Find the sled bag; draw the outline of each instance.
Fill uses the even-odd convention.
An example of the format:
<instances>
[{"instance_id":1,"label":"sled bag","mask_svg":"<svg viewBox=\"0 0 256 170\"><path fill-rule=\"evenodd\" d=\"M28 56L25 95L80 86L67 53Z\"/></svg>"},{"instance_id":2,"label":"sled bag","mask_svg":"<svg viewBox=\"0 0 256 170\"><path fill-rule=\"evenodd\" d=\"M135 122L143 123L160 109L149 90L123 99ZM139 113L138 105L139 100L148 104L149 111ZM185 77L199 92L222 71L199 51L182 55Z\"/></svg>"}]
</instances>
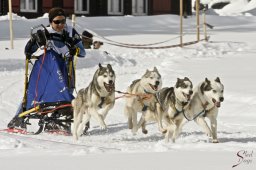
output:
<instances>
[{"instance_id":1,"label":"sled bag","mask_svg":"<svg viewBox=\"0 0 256 170\"><path fill-rule=\"evenodd\" d=\"M48 50L45 55L40 56L40 58L35 62L30 75L29 80L27 92L27 97L26 110L30 109L39 104L51 102L71 102L74 98L73 93L73 89L68 88L68 72L66 63L64 59L58 54L52 50Z\"/></svg>"}]
</instances>

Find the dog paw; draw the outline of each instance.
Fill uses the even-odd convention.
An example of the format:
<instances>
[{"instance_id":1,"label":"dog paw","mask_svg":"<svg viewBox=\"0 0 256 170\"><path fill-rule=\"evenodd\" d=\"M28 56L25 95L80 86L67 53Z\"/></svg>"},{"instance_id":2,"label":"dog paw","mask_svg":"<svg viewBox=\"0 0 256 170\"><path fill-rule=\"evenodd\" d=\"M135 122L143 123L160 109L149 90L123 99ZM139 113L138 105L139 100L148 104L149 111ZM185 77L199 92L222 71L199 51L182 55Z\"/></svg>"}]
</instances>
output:
<instances>
[{"instance_id":1,"label":"dog paw","mask_svg":"<svg viewBox=\"0 0 256 170\"><path fill-rule=\"evenodd\" d=\"M162 134L166 134L167 130L168 129L162 129L161 132Z\"/></svg>"},{"instance_id":2,"label":"dog paw","mask_svg":"<svg viewBox=\"0 0 256 170\"><path fill-rule=\"evenodd\" d=\"M139 128L134 128L131 130L133 135L137 135L138 129Z\"/></svg>"},{"instance_id":3,"label":"dog paw","mask_svg":"<svg viewBox=\"0 0 256 170\"><path fill-rule=\"evenodd\" d=\"M214 139L213 138L212 143L219 143L218 139Z\"/></svg>"},{"instance_id":4,"label":"dog paw","mask_svg":"<svg viewBox=\"0 0 256 170\"><path fill-rule=\"evenodd\" d=\"M144 129L142 131L143 134L147 134L148 132L148 130Z\"/></svg>"},{"instance_id":5,"label":"dog paw","mask_svg":"<svg viewBox=\"0 0 256 170\"><path fill-rule=\"evenodd\" d=\"M207 133L206 131L206 135L210 138L212 138L212 134L209 130Z\"/></svg>"},{"instance_id":6,"label":"dog paw","mask_svg":"<svg viewBox=\"0 0 256 170\"><path fill-rule=\"evenodd\" d=\"M169 143L169 137L166 137L165 139L165 143Z\"/></svg>"},{"instance_id":7,"label":"dog paw","mask_svg":"<svg viewBox=\"0 0 256 170\"><path fill-rule=\"evenodd\" d=\"M134 128L133 127L132 121L129 121L128 119L128 128L130 129Z\"/></svg>"},{"instance_id":8,"label":"dog paw","mask_svg":"<svg viewBox=\"0 0 256 170\"><path fill-rule=\"evenodd\" d=\"M78 136L77 135L73 135L74 140L77 141L78 141Z\"/></svg>"},{"instance_id":9,"label":"dog paw","mask_svg":"<svg viewBox=\"0 0 256 170\"><path fill-rule=\"evenodd\" d=\"M107 128L107 126L106 125L102 125L101 128L101 130L106 130Z\"/></svg>"}]
</instances>

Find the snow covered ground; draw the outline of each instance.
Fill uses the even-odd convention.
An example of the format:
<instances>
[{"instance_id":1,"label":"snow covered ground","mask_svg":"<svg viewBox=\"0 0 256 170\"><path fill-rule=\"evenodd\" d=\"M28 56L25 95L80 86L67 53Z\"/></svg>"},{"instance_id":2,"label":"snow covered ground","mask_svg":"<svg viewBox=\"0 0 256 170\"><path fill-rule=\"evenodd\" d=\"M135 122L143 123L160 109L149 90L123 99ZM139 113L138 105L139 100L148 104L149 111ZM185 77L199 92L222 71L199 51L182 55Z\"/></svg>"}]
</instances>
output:
<instances>
[{"instance_id":1,"label":"snow covered ground","mask_svg":"<svg viewBox=\"0 0 256 170\"><path fill-rule=\"evenodd\" d=\"M243 12L236 16L229 16L207 15L207 22L215 27L208 32L211 37L209 42L201 42L192 46L162 49L135 49L119 47L111 45L102 36L115 41L126 43L143 44L170 40L164 43L152 46L165 46L179 43L179 17L170 15L135 17L130 16L120 17L77 17L76 29L81 32L85 29L91 30L97 35L96 39L105 42L100 50L87 50L86 58L78 60L77 73L77 89L86 87L91 80L99 62L103 64L111 63L117 75L116 84L116 90L125 91L132 81L142 76L147 69L152 69L155 65L163 77L163 87L173 86L177 78L189 77L195 85L202 81L207 77L211 79L219 76L225 87L224 96L225 100L220 109L218 120L218 136L221 143L215 144L209 143L207 137L194 122L188 122L184 127L182 134L175 143L165 143L154 122L148 124L149 133L145 135L140 132L136 135L132 135L131 131L127 128L127 120L123 113L124 103L124 98L118 99L106 119L108 130L102 131L93 119L89 135L81 137L79 142L75 142L71 136L52 135L43 133L36 136L26 135L15 135L0 133L0 167L5 170L28 169L96 169L119 170L134 170L141 169L145 170L194 169L222 170L235 169L247 169L251 170L256 168L256 79L256 41L256 18L251 11L251 16ZM14 49L10 49L9 34L9 23L6 16L0 16L0 129L4 129L14 114L22 98L23 92L24 70L24 46L29 37L30 27L40 24L48 24L47 16L30 20L16 16L14 22ZM195 15L184 20L184 42L196 40ZM108 51L110 55L104 55L104 51ZM256 0L250 0L251 5ZM233 168L235 164L240 164Z\"/></svg>"}]
</instances>

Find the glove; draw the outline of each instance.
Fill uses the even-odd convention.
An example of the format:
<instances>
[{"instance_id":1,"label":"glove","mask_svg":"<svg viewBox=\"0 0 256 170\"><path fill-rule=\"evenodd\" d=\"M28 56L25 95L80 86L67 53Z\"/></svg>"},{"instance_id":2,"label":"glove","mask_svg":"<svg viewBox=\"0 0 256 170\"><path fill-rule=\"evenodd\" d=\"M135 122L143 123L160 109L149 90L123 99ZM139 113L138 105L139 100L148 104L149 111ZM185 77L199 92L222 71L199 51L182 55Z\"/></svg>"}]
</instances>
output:
<instances>
[{"instance_id":1,"label":"glove","mask_svg":"<svg viewBox=\"0 0 256 170\"><path fill-rule=\"evenodd\" d=\"M37 36L36 35L36 40L40 46L45 46L47 41L45 33L43 30L38 30L36 34Z\"/></svg>"},{"instance_id":2,"label":"glove","mask_svg":"<svg viewBox=\"0 0 256 170\"><path fill-rule=\"evenodd\" d=\"M25 51L24 52L27 58L27 59L31 59L32 54L32 52L33 54L32 49L35 44L36 40L33 38L31 39L27 42L27 43L25 47Z\"/></svg>"},{"instance_id":3,"label":"glove","mask_svg":"<svg viewBox=\"0 0 256 170\"><path fill-rule=\"evenodd\" d=\"M76 54L76 47L74 46L72 47L70 47L69 49L69 53L72 57L73 56Z\"/></svg>"}]
</instances>

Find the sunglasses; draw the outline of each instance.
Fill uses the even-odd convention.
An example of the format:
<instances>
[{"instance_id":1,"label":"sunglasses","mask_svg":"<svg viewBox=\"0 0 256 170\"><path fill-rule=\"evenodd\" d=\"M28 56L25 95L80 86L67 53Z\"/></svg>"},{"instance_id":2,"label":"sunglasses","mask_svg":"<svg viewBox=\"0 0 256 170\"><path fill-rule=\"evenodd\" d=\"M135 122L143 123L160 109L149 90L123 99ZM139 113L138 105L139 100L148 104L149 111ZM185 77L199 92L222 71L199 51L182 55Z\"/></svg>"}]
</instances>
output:
<instances>
[{"instance_id":1,"label":"sunglasses","mask_svg":"<svg viewBox=\"0 0 256 170\"><path fill-rule=\"evenodd\" d=\"M52 21L53 23L58 25L61 24L65 24L66 23L66 19L61 19L63 20L54 20Z\"/></svg>"}]
</instances>

